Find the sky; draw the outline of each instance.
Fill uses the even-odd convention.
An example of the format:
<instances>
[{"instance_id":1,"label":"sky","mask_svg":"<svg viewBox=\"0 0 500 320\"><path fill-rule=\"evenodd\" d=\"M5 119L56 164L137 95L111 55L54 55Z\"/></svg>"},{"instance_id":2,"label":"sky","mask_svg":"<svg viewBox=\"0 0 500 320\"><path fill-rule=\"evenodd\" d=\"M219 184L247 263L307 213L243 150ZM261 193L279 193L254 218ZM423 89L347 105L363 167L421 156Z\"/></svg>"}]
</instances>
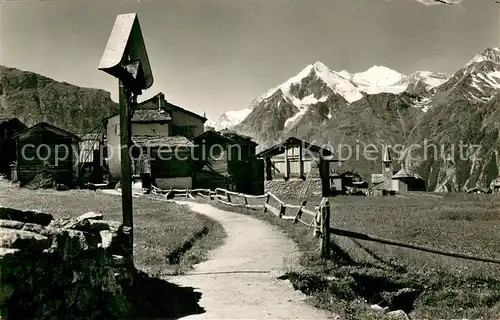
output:
<instances>
[{"instance_id":1,"label":"sky","mask_svg":"<svg viewBox=\"0 0 500 320\"><path fill-rule=\"evenodd\" d=\"M117 101L117 79L97 69L117 14L137 12L154 77L154 85L141 95L139 102L163 91L168 101L201 114L205 113L213 121L226 111L246 108L257 96L300 72L306 65L319 61L337 71L361 72L374 65L382 65L406 74L421 70L452 73L459 69L478 52L486 48L499 46L500 32L500 4L487 0L466 0L454 5L424 5L428 0L165 0L0 0L0 64L38 73L57 80L81 86L103 89L110 92L113 100Z\"/></svg>"}]
</instances>

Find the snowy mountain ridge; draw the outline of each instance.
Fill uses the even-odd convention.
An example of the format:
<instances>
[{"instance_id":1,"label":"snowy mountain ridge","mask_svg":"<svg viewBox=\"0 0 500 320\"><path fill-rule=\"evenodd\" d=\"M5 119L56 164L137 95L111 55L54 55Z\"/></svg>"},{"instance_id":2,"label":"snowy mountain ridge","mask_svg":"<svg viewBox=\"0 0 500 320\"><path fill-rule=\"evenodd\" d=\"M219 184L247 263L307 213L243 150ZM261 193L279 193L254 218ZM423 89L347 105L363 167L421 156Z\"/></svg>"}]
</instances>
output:
<instances>
[{"instance_id":1,"label":"snowy mountain ridge","mask_svg":"<svg viewBox=\"0 0 500 320\"><path fill-rule=\"evenodd\" d=\"M391 93L398 94L404 92L411 83L424 83L426 91L441 84L449 78L444 75L426 71L418 71L411 75L407 76L384 66L375 65L363 72L355 73L350 73L345 70L339 72L332 70L323 63L318 61L313 64L309 64L296 75L277 86L267 91L255 99L250 106L242 110L225 112L215 121L210 121L209 124L217 130L232 127L242 122L252 111L255 107L264 100L270 97L279 90L281 90L283 97L297 107L300 111L287 121L287 126L291 123L299 119L301 114L304 114L308 107L317 103L327 101L327 96L316 97L312 94L305 97L298 97L291 92L291 88L300 84L304 81L313 79L321 82L331 89L332 94L337 94L346 100L349 104L362 99L365 94Z\"/></svg>"}]
</instances>

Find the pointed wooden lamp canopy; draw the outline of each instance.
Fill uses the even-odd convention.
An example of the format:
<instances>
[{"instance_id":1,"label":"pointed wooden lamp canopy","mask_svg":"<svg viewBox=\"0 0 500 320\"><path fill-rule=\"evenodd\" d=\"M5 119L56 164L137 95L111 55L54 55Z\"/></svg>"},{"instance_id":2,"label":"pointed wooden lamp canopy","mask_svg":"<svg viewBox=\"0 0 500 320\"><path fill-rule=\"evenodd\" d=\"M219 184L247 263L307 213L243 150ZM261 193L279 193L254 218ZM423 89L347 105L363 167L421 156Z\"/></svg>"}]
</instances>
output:
<instances>
[{"instance_id":1,"label":"pointed wooden lamp canopy","mask_svg":"<svg viewBox=\"0 0 500 320\"><path fill-rule=\"evenodd\" d=\"M153 77L147 53L138 18L136 13L130 13L128 14L122 14L118 15L99 65L98 69L112 75L122 81L126 88L138 94L152 86L153 82Z\"/></svg>"}]
</instances>

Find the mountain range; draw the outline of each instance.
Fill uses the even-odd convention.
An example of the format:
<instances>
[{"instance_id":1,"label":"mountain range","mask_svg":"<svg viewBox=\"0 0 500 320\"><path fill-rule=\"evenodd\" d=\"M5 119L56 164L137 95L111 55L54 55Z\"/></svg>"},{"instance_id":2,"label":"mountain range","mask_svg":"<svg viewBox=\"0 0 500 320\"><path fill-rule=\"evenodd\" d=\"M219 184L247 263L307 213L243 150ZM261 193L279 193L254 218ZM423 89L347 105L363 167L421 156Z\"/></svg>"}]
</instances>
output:
<instances>
[{"instance_id":1,"label":"mountain range","mask_svg":"<svg viewBox=\"0 0 500 320\"><path fill-rule=\"evenodd\" d=\"M343 158L342 152L348 145L351 150L371 144L375 146L380 156L374 160L367 159L363 155L347 159L345 166L356 170L368 181L372 173L380 173L381 165L380 160L382 147L388 145L400 148L396 151L399 160L395 167L405 167L424 177L427 181L428 189L434 191L461 191L476 187L487 187L498 174L498 155L500 120L500 49L488 48L474 56L452 75L428 71L418 71L408 76L383 66L374 66L363 72L353 74L343 70L338 72L330 69L319 61L307 66L295 76L259 96L244 110L227 112L211 125L217 129L228 128L253 137L260 145L261 149L276 143L289 136L295 136L316 144L327 145ZM466 150L460 154L459 150Z\"/></svg>"},{"instance_id":2,"label":"mountain range","mask_svg":"<svg viewBox=\"0 0 500 320\"><path fill-rule=\"evenodd\" d=\"M57 81L39 74L18 69L0 66L0 118L16 117L29 127L39 122L46 122L74 133L81 133L89 131L101 124L103 118L118 112L118 105L112 101L110 93L100 89L84 88L63 82Z\"/></svg>"}]
</instances>

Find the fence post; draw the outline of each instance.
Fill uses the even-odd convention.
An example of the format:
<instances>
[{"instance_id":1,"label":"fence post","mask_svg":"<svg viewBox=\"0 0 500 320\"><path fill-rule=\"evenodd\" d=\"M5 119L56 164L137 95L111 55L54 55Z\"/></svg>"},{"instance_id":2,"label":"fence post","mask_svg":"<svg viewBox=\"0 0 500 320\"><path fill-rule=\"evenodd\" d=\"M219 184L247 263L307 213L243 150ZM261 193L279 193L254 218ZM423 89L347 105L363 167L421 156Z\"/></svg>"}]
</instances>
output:
<instances>
[{"instance_id":1,"label":"fence post","mask_svg":"<svg viewBox=\"0 0 500 320\"><path fill-rule=\"evenodd\" d=\"M244 202L245 202L245 206L248 206L248 201L247 197L243 194Z\"/></svg>"},{"instance_id":2,"label":"fence post","mask_svg":"<svg viewBox=\"0 0 500 320\"><path fill-rule=\"evenodd\" d=\"M302 209L307 203L307 202L305 199L301 204L298 210L294 220L294 224L295 222L296 224L301 217L302 213Z\"/></svg>"},{"instance_id":3,"label":"fence post","mask_svg":"<svg viewBox=\"0 0 500 320\"><path fill-rule=\"evenodd\" d=\"M284 214L285 216L285 213L286 207L282 204L280 204L279 213L279 218L281 219Z\"/></svg>"},{"instance_id":4,"label":"fence post","mask_svg":"<svg viewBox=\"0 0 500 320\"><path fill-rule=\"evenodd\" d=\"M231 203L231 199L230 195L227 191L226 189L226 194L227 202L230 203Z\"/></svg>"},{"instance_id":5,"label":"fence post","mask_svg":"<svg viewBox=\"0 0 500 320\"><path fill-rule=\"evenodd\" d=\"M270 197L269 193L266 193L266 198L265 202L263 206L263 212L265 213L267 210L266 206L269 202Z\"/></svg>"},{"instance_id":6,"label":"fence post","mask_svg":"<svg viewBox=\"0 0 500 320\"><path fill-rule=\"evenodd\" d=\"M324 258L328 257L330 253L330 206L329 201L327 198L323 205L321 208L321 238L320 247L321 257Z\"/></svg>"},{"instance_id":7,"label":"fence post","mask_svg":"<svg viewBox=\"0 0 500 320\"><path fill-rule=\"evenodd\" d=\"M213 199L212 192L209 188L208 190L209 198L212 202Z\"/></svg>"}]
</instances>

